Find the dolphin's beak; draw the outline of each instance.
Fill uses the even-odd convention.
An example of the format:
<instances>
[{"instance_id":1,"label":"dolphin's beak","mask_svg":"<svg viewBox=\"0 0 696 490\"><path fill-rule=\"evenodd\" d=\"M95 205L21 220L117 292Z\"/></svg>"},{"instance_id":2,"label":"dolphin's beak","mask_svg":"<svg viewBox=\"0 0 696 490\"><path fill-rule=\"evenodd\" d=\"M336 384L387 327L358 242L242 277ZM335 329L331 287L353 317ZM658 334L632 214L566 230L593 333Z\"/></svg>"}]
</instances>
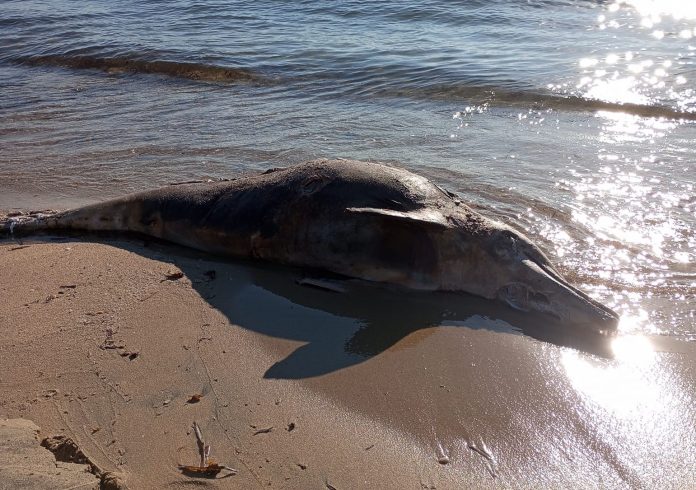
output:
<instances>
[{"instance_id":1,"label":"dolphin's beak","mask_svg":"<svg viewBox=\"0 0 696 490\"><path fill-rule=\"evenodd\" d=\"M525 258L520 267L519 281L505 286L499 290L498 297L517 309L547 313L557 318L565 325L570 327L588 329L599 332L610 332L616 330L619 318L617 313L593 299L567 282L555 271L551 267L547 267Z\"/></svg>"}]
</instances>

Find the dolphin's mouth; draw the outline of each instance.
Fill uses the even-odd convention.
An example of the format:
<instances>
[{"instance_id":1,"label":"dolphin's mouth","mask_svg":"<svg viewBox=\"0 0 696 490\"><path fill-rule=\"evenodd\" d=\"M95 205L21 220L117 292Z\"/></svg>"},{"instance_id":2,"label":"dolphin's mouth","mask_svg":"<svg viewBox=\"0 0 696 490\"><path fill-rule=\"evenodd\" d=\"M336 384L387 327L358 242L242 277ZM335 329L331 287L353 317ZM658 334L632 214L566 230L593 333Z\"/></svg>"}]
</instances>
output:
<instances>
[{"instance_id":1,"label":"dolphin's mouth","mask_svg":"<svg viewBox=\"0 0 696 490\"><path fill-rule=\"evenodd\" d=\"M554 270L527 259L522 261L524 282L516 282L504 285L497 292L498 298L514 308L523 311L532 311L544 313L553 316L563 324L574 327L588 328L595 331L604 332L617 330L619 315L609 308L601 304L567 282Z\"/></svg>"},{"instance_id":2,"label":"dolphin's mouth","mask_svg":"<svg viewBox=\"0 0 696 490\"><path fill-rule=\"evenodd\" d=\"M502 287L498 292L498 298L502 300L510 306L515 309L526 312L531 311L545 312L557 317L551 307L551 302L548 296L542 293L536 292L524 284L520 283L512 283Z\"/></svg>"}]
</instances>

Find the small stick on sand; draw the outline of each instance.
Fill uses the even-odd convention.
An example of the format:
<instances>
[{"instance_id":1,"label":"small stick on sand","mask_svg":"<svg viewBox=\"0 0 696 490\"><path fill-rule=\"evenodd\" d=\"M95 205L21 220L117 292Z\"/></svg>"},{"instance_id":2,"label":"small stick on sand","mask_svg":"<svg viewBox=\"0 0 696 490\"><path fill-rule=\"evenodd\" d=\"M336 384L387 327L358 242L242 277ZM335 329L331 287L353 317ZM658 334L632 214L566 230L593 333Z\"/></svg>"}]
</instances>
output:
<instances>
[{"instance_id":1,"label":"small stick on sand","mask_svg":"<svg viewBox=\"0 0 696 490\"><path fill-rule=\"evenodd\" d=\"M195 477L216 478L219 473L223 470L231 471L230 475L235 475L238 471L228 466L220 464L214 461L209 459L211 447L205 444L200 428L194 420L193 425L193 430L195 435L200 458L200 462L199 466L185 465L179 465L178 467L181 472L188 476Z\"/></svg>"}]
</instances>

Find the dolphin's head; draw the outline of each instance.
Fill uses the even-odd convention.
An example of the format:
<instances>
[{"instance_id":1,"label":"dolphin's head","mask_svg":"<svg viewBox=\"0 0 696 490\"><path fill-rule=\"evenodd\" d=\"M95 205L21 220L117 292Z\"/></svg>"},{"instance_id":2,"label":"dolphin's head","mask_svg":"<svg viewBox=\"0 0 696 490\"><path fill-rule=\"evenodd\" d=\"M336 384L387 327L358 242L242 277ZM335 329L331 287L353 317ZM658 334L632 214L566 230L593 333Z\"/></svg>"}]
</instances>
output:
<instances>
[{"instance_id":1,"label":"dolphin's head","mask_svg":"<svg viewBox=\"0 0 696 490\"><path fill-rule=\"evenodd\" d=\"M499 299L518 310L539 312L552 315L565 325L603 332L615 330L618 322L618 314L571 285L557 272L543 252L521 233L502 225L492 227L472 240L468 233L457 240L462 247L462 253L459 265L463 273L457 274L465 284L463 289L474 294L493 299Z\"/></svg>"}]
</instances>

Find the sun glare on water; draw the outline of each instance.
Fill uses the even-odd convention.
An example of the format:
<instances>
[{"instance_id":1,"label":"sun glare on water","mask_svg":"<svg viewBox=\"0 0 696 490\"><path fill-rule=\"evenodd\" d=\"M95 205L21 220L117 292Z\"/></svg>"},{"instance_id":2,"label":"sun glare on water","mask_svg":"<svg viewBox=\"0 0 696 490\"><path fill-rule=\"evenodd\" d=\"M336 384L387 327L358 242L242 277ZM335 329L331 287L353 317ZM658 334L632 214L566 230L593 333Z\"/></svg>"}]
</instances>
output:
<instances>
[{"instance_id":1,"label":"sun glare on water","mask_svg":"<svg viewBox=\"0 0 696 490\"><path fill-rule=\"evenodd\" d=\"M561 358L562 364L574 388L579 392L593 405L623 418L643 417L647 414L655 414L661 412L661 387L652 374L656 361L655 355L651 343L643 336L622 336L613 340L611 348L615 358L611 363L598 362L572 350L564 351Z\"/></svg>"},{"instance_id":2,"label":"sun glare on water","mask_svg":"<svg viewBox=\"0 0 696 490\"><path fill-rule=\"evenodd\" d=\"M624 446L653 458L650 447L665 446L682 443L673 441L690 422L682 416L688 412L692 402L689 396L684 394L679 377L672 372L668 360L671 354L656 351L655 345L646 336L629 333L651 329L641 324L648 320L644 317L622 317L618 336L611 341L610 348L613 359L603 359L571 349L566 349L561 353L560 364L563 373L582 402L580 410L585 416L593 419L600 427L610 428L615 435L604 442L614 447Z\"/></svg>"},{"instance_id":3,"label":"sun glare on water","mask_svg":"<svg viewBox=\"0 0 696 490\"><path fill-rule=\"evenodd\" d=\"M668 15L676 19L696 19L696 2L689 0L619 0L609 8L617 9L624 5L632 7L644 18L658 18L663 15Z\"/></svg>"},{"instance_id":4,"label":"sun glare on water","mask_svg":"<svg viewBox=\"0 0 696 490\"><path fill-rule=\"evenodd\" d=\"M617 104L662 105L688 110L694 109L693 90L689 88L689 77L691 73L684 61L695 48L691 44L696 34L696 2L684 0L619 0L603 9L594 28L609 35L613 39L578 60L580 72L575 88L586 98ZM670 54L657 54L661 51Z\"/></svg>"}]
</instances>

